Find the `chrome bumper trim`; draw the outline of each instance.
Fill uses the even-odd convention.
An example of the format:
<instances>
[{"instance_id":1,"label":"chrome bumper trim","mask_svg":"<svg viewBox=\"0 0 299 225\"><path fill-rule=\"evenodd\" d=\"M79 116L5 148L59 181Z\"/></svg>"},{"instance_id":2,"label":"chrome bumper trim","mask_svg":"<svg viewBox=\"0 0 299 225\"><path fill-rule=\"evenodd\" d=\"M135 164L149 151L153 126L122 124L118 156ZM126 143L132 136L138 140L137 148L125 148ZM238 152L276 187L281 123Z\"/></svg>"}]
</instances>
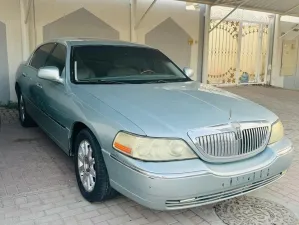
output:
<instances>
[{"instance_id":1,"label":"chrome bumper trim","mask_svg":"<svg viewBox=\"0 0 299 225\"><path fill-rule=\"evenodd\" d=\"M239 196L255 190L265 186L281 178L281 177L286 173L282 172L279 174L271 177L265 180L258 181L251 184L246 185L242 187L222 192L220 192L213 194L201 196L189 199L179 200L167 200L165 203L167 208L172 209L186 207L194 207L206 204L210 204L216 202L217 202L228 199L229 198Z\"/></svg>"}]
</instances>

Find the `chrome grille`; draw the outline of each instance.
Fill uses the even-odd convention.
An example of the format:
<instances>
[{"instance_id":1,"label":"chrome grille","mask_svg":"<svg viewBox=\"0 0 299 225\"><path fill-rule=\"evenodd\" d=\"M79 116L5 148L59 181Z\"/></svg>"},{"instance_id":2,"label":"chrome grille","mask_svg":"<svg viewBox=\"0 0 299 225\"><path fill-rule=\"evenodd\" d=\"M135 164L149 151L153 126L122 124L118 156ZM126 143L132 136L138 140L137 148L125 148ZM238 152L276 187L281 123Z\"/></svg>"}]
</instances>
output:
<instances>
[{"instance_id":1,"label":"chrome grille","mask_svg":"<svg viewBox=\"0 0 299 225\"><path fill-rule=\"evenodd\" d=\"M265 126L246 128L241 126L240 128L233 131L229 131L221 132L220 131L206 135L203 135L196 137L194 142L198 149L200 149L206 155L214 157L222 157L226 158L230 157L241 156L256 152L265 148L269 139L269 126Z\"/></svg>"},{"instance_id":2,"label":"chrome grille","mask_svg":"<svg viewBox=\"0 0 299 225\"><path fill-rule=\"evenodd\" d=\"M268 127L260 127L258 128L246 129L242 131L242 135L240 151L239 153L242 154L246 154L246 153L254 151L262 146L264 146L266 141L268 141Z\"/></svg>"}]
</instances>

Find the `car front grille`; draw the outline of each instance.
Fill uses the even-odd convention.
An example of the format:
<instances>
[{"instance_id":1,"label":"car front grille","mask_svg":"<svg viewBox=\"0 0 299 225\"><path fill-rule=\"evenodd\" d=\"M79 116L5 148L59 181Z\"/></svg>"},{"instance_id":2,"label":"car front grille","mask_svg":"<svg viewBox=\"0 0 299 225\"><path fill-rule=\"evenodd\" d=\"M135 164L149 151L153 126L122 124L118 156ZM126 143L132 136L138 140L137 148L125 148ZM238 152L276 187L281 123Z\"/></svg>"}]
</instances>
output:
<instances>
[{"instance_id":1,"label":"car front grille","mask_svg":"<svg viewBox=\"0 0 299 225\"><path fill-rule=\"evenodd\" d=\"M206 154L215 157L228 157L247 154L263 147L267 144L269 133L269 129L268 125L263 127L251 128L237 131L239 132L230 132L220 133L202 136L196 138L196 146L200 149Z\"/></svg>"},{"instance_id":2,"label":"car front grille","mask_svg":"<svg viewBox=\"0 0 299 225\"><path fill-rule=\"evenodd\" d=\"M266 147L270 138L271 130L271 123L265 120L256 121L230 122L226 124L217 125L190 130L188 131L188 135L198 150L199 155L203 160L215 163L220 162L230 162L251 157L263 151Z\"/></svg>"},{"instance_id":3,"label":"car front grille","mask_svg":"<svg viewBox=\"0 0 299 225\"><path fill-rule=\"evenodd\" d=\"M176 209L180 209L199 206L207 204L209 204L217 202L234 197L245 194L252 191L262 187L271 183L282 177L283 173L280 173L280 174L270 177L264 180L257 181L240 187L234 189L228 190L221 192L195 197L190 199L174 200L167 200L165 203L167 208L172 210Z\"/></svg>"}]
</instances>

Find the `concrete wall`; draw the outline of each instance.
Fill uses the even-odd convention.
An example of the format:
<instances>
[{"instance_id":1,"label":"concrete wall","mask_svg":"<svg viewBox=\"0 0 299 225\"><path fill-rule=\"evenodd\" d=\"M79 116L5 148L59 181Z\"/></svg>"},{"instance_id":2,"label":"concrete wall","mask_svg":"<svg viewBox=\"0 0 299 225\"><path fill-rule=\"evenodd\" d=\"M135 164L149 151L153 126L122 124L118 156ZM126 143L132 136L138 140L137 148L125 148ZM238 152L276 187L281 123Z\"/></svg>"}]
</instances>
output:
<instances>
[{"instance_id":1,"label":"concrete wall","mask_svg":"<svg viewBox=\"0 0 299 225\"><path fill-rule=\"evenodd\" d=\"M271 85L278 87L284 88L288 89L299 90L299 66L298 68L299 60L299 49L298 45L299 41L299 33L294 31L292 33L292 31L282 38L278 38L278 43L276 49L274 49L274 55L275 61L273 61L273 71L271 79ZM297 57L297 65L294 71L291 75L286 76L282 74L282 63L283 47L283 43L287 40L294 40L296 44L297 52L297 56L295 53L295 57ZM281 21L279 26L278 29L279 36L280 36L287 32L295 26L296 26L296 23Z\"/></svg>"},{"instance_id":2,"label":"concrete wall","mask_svg":"<svg viewBox=\"0 0 299 225\"><path fill-rule=\"evenodd\" d=\"M15 73L17 68L19 64L22 60L22 43L20 21L20 6L19 0L0 0L0 69L0 102L5 103L9 100L15 100L14 85L15 77Z\"/></svg>"}]
</instances>

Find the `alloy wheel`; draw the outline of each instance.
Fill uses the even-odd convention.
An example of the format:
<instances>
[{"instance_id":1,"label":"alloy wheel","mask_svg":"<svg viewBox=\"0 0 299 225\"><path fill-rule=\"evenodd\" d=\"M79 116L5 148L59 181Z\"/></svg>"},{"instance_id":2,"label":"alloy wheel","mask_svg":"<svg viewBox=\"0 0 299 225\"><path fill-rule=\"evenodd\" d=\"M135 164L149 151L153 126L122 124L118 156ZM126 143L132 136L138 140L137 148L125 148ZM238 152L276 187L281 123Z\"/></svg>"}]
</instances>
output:
<instances>
[{"instance_id":1,"label":"alloy wheel","mask_svg":"<svg viewBox=\"0 0 299 225\"><path fill-rule=\"evenodd\" d=\"M25 107L24 100L22 95L20 95L19 112L20 110L19 114L20 112L20 117L22 121L25 121Z\"/></svg>"},{"instance_id":2,"label":"alloy wheel","mask_svg":"<svg viewBox=\"0 0 299 225\"><path fill-rule=\"evenodd\" d=\"M96 176L96 172L94 167L95 163L95 160L93 154L93 150L90 144L87 140L82 140L79 146L78 153L78 169L80 178L84 188L87 192L92 192L95 186Z\"/></svg>"}]
</instances>

